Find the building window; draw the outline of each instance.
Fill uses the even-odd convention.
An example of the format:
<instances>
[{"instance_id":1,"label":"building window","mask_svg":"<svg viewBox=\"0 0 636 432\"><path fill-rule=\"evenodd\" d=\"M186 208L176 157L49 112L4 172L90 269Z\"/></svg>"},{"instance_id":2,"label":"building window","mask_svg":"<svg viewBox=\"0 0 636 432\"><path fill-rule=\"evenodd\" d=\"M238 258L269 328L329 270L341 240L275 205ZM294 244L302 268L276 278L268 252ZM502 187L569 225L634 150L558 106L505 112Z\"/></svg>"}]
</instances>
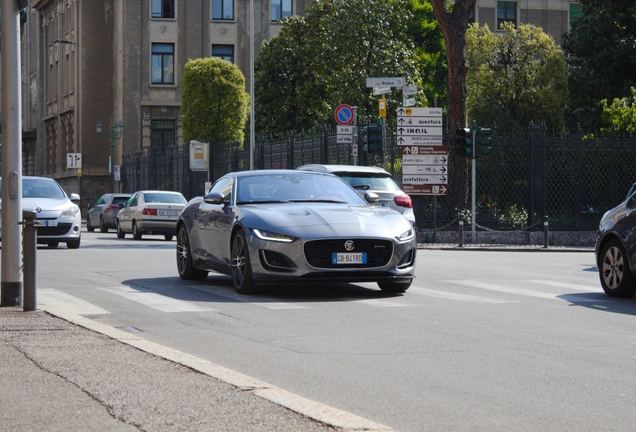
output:
<instances>
[{"instance_id":1,"label":"building window","mask_svg":"<svg viewBox=\"0 0 636 432\"><path fill-rule=\"evenodd\" d=\"M292 0L271 0L271 21L280 21L287 17L290 17L292 14Z\"/></svg>"},{"instance_id":2,"label":"building window","mask_svg":"<svg viewBox=\"0 0 636 432\"><path fill-rule=\"evenodd\" d=\"M582 17L581 6L578 4L570 4L569 16L570 24L570 28L576 20L577 20Z\"/></svg>"},{"instance_id":3,"label":"building window","mask_svg":"<svg viewBox=\"0 0 636 432\"><path fill-rule=\"evenodd\" d=\"M167 18L172 19L175 17L174 0L152 0L151 8L152 8L151 14L152 18Z\"/></svg>"},{"instance_id":4,"label":"building window","mask_svg":"<svg viewBox=\"0 0 636 432\"><path fill-rule=\"evenodd\" d=\"M509 2L497 1L497 29L501 29L502 24L506 22L511 22L516 27L517 3L515 2Z\"/></svg>"},{"instance_id":5,"label":"building window","mask_svg":"<svg viewBox=\"0 0 636 432\"><path fill-rule=\"evenodd\" d=\"M176 137L176 129L174 120L156 119L158 120L151 119L151 143L150 141L151 152L157 154L161 154L165 153L169 150L175 148L177 144Z\"/></svg>"},{"instance_id":6,"label":"building window","mask_svg":"<svg viewBox=\"0 0 636 432\"><path fill-rule=\"evenodd\" d=\"M212 0L212 20L234 20L234 0Z\"/></svg>"},{"instance_id":7,"label":"building window","mask_svg":"<svg viewBox=\"0 0 636 432\"><path fill-rule=\"evenodd\" d=\"M154 43L152 45L152 84L174 84L174 44Z\"/></svg>"},{"instance_id":8,"label":"building window","mask_svg":"<svg viewBox=\"0 0 636 432\"><path fill-rule=\"evenodd\" d=\"M230 62L234 63L234 45L212 45L212 57L217 57Z\"/></svg>"}]
</instances>

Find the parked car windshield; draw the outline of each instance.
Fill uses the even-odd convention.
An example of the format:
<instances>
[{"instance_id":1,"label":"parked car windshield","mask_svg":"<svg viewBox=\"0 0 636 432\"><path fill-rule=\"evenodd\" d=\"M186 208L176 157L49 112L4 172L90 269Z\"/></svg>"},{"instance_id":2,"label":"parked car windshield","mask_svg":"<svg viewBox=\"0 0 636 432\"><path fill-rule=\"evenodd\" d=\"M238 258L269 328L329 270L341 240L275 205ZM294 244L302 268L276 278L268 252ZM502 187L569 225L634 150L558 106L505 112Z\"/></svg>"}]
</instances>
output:
<instances>
[{"instance_id":1,"label":"parked car windshield","mask_svg":"<svg viewBox=\"0 0 636 432\"><path fill-rule=\"evenodd\" d=\"M238 193L237 204L306 201L321 201L338 202L362 205L367 203L357 193L350 188L340 179L334 176L316 175L308 173L300 173L296 174L282 174L250 176L239 178L237 187Z\"/></svg>"},{"instance_id":2,"label":"parked car windshield","mask_svg":"<svg viewBox=\"0 0 636 432\"><path fill-rule=\"evenodd\" d=\"M65 193L56 182L43 179L34 179L22 178L22 198L45 198L60 199L65 197ZM1 193L2 187L2 181L0 178L0 198L2 197Z\"/></svg>"}]
</instances>

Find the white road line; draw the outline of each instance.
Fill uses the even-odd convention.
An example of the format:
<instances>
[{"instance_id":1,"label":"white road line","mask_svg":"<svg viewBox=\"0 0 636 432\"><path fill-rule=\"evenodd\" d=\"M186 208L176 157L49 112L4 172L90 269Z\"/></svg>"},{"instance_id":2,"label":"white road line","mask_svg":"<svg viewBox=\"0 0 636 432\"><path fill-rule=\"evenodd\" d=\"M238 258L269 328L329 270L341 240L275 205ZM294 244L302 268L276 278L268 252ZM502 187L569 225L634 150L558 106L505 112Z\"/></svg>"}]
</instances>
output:
<instances>
[{"instance_id":1,"label":"white road line","mask_svg":"<svg viewBox=\"0 0 636 432\"><path fill-rule=\"evenodd\" d=\"M432 297L464 302L473 303L498 304L503 304L518 303L518 301L504 300L472 295L462 294L446 291L433 290L431 289L416 287L411 287L406 293L415 292L423 295Z\"/></svg>"},{"instance_id":2,"label":"white road line","mask_svg":"<svg viewBox=\"0 0 636 432\"><path fill-rule=\"evenodd\" d=\"M581 291L597 293L601 293L602 291L601 287L594 287L586 286L575 284L561 282L549 280L529 280L528 282L557 287L570 289L576 291Z\"/></svg>"},{"instance_id":3,"label":"white road line","mask_svg":"<svg viewBox=\"0 0 636 432\"><path fill-rule=\"evenodd\" d=\"M118 287L98 287L97 289L112 293L160 311L169 313L176 312L212 312L216 310L199 306L193 303L176 299L166 296L141 288L133 288L126 286L120 286Z\"/></svg>"},{"instance_id":4,"label":"white road line","mask_svg":"<svg viewBox=\"0 0 636 432\"><path fill-rule=\"evenodd\" d=\"M93 315L110 314L110 312L102 308L81 299L51 288L37 288L37 301L38 305L57 310L62 310L77 315Z\"/></svg>"},{"instance_id":5,"label":"white road line","mask_svg":"<svg viewBox=\"0 0 636 432\"><path fill-rule=\"evenodd\" d=\"M598 298L591 298L580 297L572 298L572 294L555 293L556 294L511 287L469 280L447 280L446 282L480 289L517 295L548 299L554 300L569 301L564 297L568 297L577 302L596 302L603 301Z\"/></svg>"},{"instance_id":6,"label":"white road line","mask_svg":"<svg viewBox=\"0 0 636 432\"><path fill-rule=\"evenodd\" d=\"M206 292L221 297L244 303L248 303L270 309L278 310L291 309L307 309L310 307L303 304L294 302L281 302L255 296L246 296L239 294L232 290L219 288L211 288L203 286L187 286L190 288Z\"/></svg>"}]
</instances>

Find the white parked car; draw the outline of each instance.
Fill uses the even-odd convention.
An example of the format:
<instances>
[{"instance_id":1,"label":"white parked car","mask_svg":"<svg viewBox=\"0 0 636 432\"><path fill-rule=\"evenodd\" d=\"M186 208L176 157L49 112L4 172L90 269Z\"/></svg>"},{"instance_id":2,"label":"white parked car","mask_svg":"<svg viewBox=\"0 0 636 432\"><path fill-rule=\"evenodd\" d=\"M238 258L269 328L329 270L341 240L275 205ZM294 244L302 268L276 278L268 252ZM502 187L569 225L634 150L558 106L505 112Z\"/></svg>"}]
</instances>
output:
<instances>
[{"instance_id":1,"label":"white parked car","mask_svg":"<svg viewBox=\"0 0 636 432\"><path fill-rule=\"evenodd\" d=\"M55 180L43 177L22 176L22 210L31 210L37 213L35 221L37 233L37 244L46 244L52 248L57 247L60 242L64 242L70 250L80 248L81 234L81 213L77 204L80 199L78 194L73 193L69 196ZM0 177L0 197L1 199L2 181Z\"/></svg>"},{"instance_id":2,"label":"white parked car","mask_svg":"<svg viewBox=\"0 0 636 432\"><path fill-rule=\"evenodd\" d=\"M133 193L126 204L117 215L116 225L118 238L124 238L127 233L132 233L135 240L140 240L144 234L162 234L168 242L175 236L177 220L187 201L181 193L168 191L144 190Z\"/></svg>"}]
</instances>

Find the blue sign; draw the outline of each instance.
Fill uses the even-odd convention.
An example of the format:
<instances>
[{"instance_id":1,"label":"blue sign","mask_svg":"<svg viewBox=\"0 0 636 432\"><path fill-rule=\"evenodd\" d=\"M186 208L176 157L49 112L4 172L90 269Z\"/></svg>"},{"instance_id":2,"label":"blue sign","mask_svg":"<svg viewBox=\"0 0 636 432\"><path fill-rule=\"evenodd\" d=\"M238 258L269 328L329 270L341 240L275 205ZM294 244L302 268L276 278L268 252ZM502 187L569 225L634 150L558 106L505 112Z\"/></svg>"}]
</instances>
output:
<instances>
[{"instance_id":1,"label":"blue sign","mask_svg":"<svg viewBox=\"0 0 636 432\"><path fill-rule=\"evenodd\" d=\"M351 124L354 119L354 112L352 107L346 104L340 104L336 109L334 115L336 120L338 124L345 126Z\"/></svg>"}]
</instances>

